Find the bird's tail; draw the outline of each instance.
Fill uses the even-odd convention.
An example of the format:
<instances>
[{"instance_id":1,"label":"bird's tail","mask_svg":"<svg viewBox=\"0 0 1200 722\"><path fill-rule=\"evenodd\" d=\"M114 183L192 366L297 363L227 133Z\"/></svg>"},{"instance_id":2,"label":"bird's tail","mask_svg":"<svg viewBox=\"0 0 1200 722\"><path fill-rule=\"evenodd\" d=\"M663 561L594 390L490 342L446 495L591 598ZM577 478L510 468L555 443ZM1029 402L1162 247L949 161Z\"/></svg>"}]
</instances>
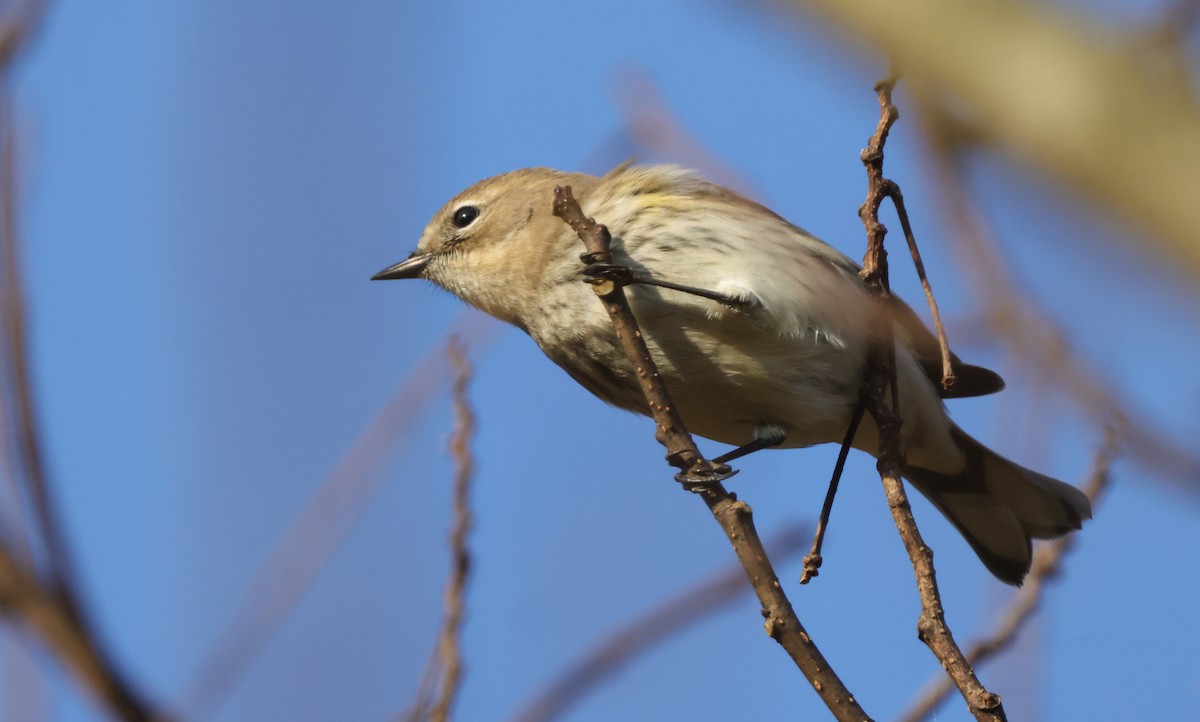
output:
<instances>
[{"instance_id":1,"label":"bird's tail","mask_svg":"<svg viewBox=\"0 0 1200 722\"><path fill-rule=\"evenodd\" d=\"M1031 538L1055 538L1081 528L1083 520L1091 517L1091 504L1086 496L1073 486L1022 467L998 455L956 428L953 433L955 441L964 453L967 464L961 473L950 475L915 467L908 467L904 476L949 519L965 538L988 569L999 579L1009 584L1020 585L1031 566Z\"/></svg>"}]
</instances>

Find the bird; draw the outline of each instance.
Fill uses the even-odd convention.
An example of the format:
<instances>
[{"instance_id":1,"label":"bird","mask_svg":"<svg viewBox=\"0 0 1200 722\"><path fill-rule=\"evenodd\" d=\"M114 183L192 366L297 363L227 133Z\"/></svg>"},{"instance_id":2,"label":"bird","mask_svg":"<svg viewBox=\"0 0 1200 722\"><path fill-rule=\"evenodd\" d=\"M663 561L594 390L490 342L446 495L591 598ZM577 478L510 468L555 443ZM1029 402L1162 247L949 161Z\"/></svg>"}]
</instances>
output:
<instances>
[{"instance_id":1,"label":"bird","mask_svg":"<svg viewBox=\"0 0 1200 722\"><path fill-rule=\"evenodd\" d=\"M941 358L937 340L912 309L897 298L881 299L868 289L852 259L766 207L680 166L624 164L601 176L531 167L483 179L452 198L432 217L409 258L381 270L371 280L426 279L473 306L526 332L549 358L592 394L615 407L650 415L633 367L622 349L606 311L588 285L578 236L551 211L555 188L570 186L585 215L607 226L612 236L613 263L638 281L625 290L646 343L686 428L702 437L743 448L797 448L843 441L858 405L867 355L881 344L878 320L887 313L893 329L905 478L949 520L996 579L1019 586L1031 567L1033 538L1057 538L1080 528L1092 514L1088 497L1073 486L1024 467L988 449L957 426L948 415L942 399L993 394L1005 386L998 373L950 357L957 382L948 390L940 386ZM879 430L868 414L853 437L853 448L879 455Z\"/></svg>"}]
</instances>

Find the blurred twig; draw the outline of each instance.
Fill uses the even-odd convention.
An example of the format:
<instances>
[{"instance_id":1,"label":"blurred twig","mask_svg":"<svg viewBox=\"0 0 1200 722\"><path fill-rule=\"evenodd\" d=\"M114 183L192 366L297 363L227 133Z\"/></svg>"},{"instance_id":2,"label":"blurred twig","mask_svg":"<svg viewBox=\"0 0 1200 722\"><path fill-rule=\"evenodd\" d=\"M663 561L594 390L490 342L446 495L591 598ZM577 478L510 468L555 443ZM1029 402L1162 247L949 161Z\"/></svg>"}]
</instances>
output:
<instances>
[{"instance_id":1,"label":"blurred twig","mask_svg":"<svg viewBox=\"0 0 1200 722\"><path fill-rule=\"evenodd\" d=\"M1169 0L1160 17L1142 34L1135 38L1131 46L1131 51L1162 55L1168 66L1168 71L1176 74L1175 80L1181 84L1186 83L1189 60L1187 49L1190 42L1190 37L1200 25L1200 0Z\"/></svg>"},{"instance_id":2,"label":"blurred twig","mask_svg":"<svg viewBox=\"0 0 1200 722\"><path fill-rule=\"evenodd\" d=\"M1161 72L1142 52L1084 17L1073 16L1057 6L1009 0L913 0L903 3L862 2L858 0L790 0L792 5L820 10L853 36L872 42L898 63L917 89L950 102L974 134L1056 177L1063 184L1148 231L1144 245L1200 278L1200 242L1194 216L1195 169L1200 166L1200 104L1196 100L1194 78Z\"/></svg>"},{"instance_id":3,"label":"blurred twig","mask_svg":"<svg viewBox=\"0 0 1200 722\"><path fill-rule=\"evenodd\" d=\"M911 511L901 478L904 454L901 439L902 410L899 405L895 348L891 318L883 316L878 320L879 338L869 353L865 382L867 407L879 429L878 467L892 515L914 568L922 610L917 625L920 638L928 645L960 692L977 720L1002 721L1006 716L999 697L983 687L955 641L945 619L930 549L924 542ZM894 72L875 85L880 107L880 120L861 158L868 174L868 195L859 212L867 232L868 248L863 264L862 276L867 285L886 301L889 296L887 255L883 244L887 228L878 220L878 211L885 197L890 197L899 210L903 200L893 193L894 185L883 176L884 145L891 127L899 116L890 98L897 79Z\"/></svg>"},{"instance_id":4,"label":"blurred twig","mask_svg":"<svg viewBox=\"0 0 1200 722\"><path fill-rule=\"evenodd\" d=\"M0 14L0 68L6 74L12 62L24 48L28 46L40 28L48 4L47 0L14 0Z\"/></svg>"},{"instance_id":5,"label":"blurred twig","mask_svg":"<svg viewBox=\"0 0 1200 722\"><path fill-rule=\"evenodd\" d=\"M206 718L212 717L295 607L360 518L372 498L386 482L376 468L386 452L407 441L406 431L421 417L426 405L448 374L441 347L432 346L312 496L302 512L280 538L263 563L226 626L201 664L181 705L189 717ZM480 314L466 310L450 333L468 339L477 350L491 340L499 326Z\"/></svg>"},{"instance_id":6,"label":"blurred twig","mask_svg":"<svg viewBox=\"0 0 1200 722\"><path fill-rule=\"evenodd\" d=\"M744 595L748 590L744 571L738 564L731 564L726 570L682 592L640 616L581 656L564 670L544 689L534 696L513 718L513 722L546 722L559 717L605 680L616 674L636 659L700 622L711 617L715 612ZM796 525L780 531L765 543L768 553L778 559L785 559L800 551L810 531L803 525Z\"/></svg>"},{"instance_id":7,"label":"blurred twig","mask_svg":"<svg viewBox=\"0 0 1200 722\"><path fill-rule=\"evenodd\" d=\"M973 277L972 287L978 290L991 334L1004 340L1019 358L1038 367L1042 380L1065 390L1066 395L1103 425L1115 426L1124 452L1193 495L1200 491L1200 457L1192 449L1171 441L1171 434L1152 418L1138 411L1116 393L1113 385L1102 379L1093 364L1073 350L1063 330L1051 321L1049 316L1017 288L1012 272L997 251L997 244L969 195L960 128L926 99L920 105L929 149L928 162L940 198L955 229L955 248L962 270Z\"/></svg>"},{"instance_id":8,"label":"blurred twig","mask_svg":"<svg viewBox=\"0 0 1200 722\"><path fill-rule=\"evenodd\" d=\"M746 177L705 146L683 123L671 107L661 86L649 71L637 65L626 65L613 74L612 97L625 125L611 146L603 146L596 152L605 171L632 155L637 156L647 154L658 160L680 164L698 171L706 178L750 197L762 200L761 194Z\"/></svg>"},{"instance_id":9,"label":"blurred twig","mask_svg":"<svg viewBox=\"0 0 1200 722\"><path fill-rule=\"evenodd\" d=\"M0 548L0 613L11 618L34 633L60 663L69 669L77 680L118 718L132 722L163 718L152 713L149 706L103 653L93 635L63 605L59 596L46 590L36 576L16 563L6 549Z\"/></svg>"},{"instance_id":10,"label":"blurred twig","mask_svg":"<svg viewBox=\"0 0 1200 722\"><path fill-rule=\"evenodd\" d=\"M452 574L445 591L444 603L446 614L439 645L441 662L443 667L443 681L432 715L433 722L444 722L451 718L451 712L460 688L463 667L461 647L459 637L465 614L465 589L470 569L471 559L467 539L473 525L469 499L470 484L474 474L474 461L470 452L475 432L475 420L467 392L472 372L461 340L455 337L450 346L449 355L454 371L453 395L456 424L451 450L455 462L454 501L454 520L450 541L452 553Z\"/></svg>"},{"instance_id":11,"label":"blurred twig","mask_svg":"<svg viewBox=\"0 0 1200 722\"><path fill-rule=\"evenodd\" d=\"M16 223L17 210L16 133L7 85L10 67L40 28L46 5L45 0L22 0L10 4L0 18L0 94L0 141L3 145L3 176L0 180L0 220L3 224L3 291L4 335L7 351L4 361L9 406L5 410L4 429L16 446L14 476L25 483L16 495L17 504L26 496L32 505L48 560L46 572L52 586L63 586L68 597L73 584L72 566L48 487L36 415L36 406L29 377L25 302L21 275Z\"/></svg>"},{"instance_id":12,"label":"blurred twig","mask_svg":"<svg viewBox=\"0 0 1200 722\"><path fill-rule=\"evenodd\" d=\"M767 633L784 648L838 720L863 720L869 718L806 633L783 589L753 524L751 508L724 489L721 480L733 473L726 466L714 464L701 455L672 402L643 337L621 286L609 280L599 280L592 286L610 317L614 331L633 367L639 370L638 379L657 427L656 437L668 451L667 461L682 471L676 477L685 487L699 494L727 536L762 604ZM611 262L610 235L606 227L584 216L569 187L555 189L553 212L577 232L587 251L582 257L589 262Z\"/></svg>"},{"instance_id":13,"label":"blurred twig","mask_svg":"<svg viewBox=\"0 0 1200 722\"><path fill-rule=\"evenodd\" d=\"M982 664L1009 647L1015 642L1019 631L1038 609L1048 585L1060 572L1063 560L1073 547L1079 535L1071 534L1041 545L1034 554L1031 570L1023 585L1014 595L995 630L987 636L972 643L966 655L971 665ZM1096 452L1091 471L1082 489L1092 502L1094 508L1108 487L1110 479L1110 465L1117 452L1117 431L1110 426L1100 447ZM902 722L920 722L930 718L953 689L950 681L943 675L938 675L925 685L925 689L901 718Z\"/></svg>"},{"instance_id":14,"label":"blurred twig","mask_svg":"<svg viewBox=\"0 0 1200 722\"><path fill-rule=\"evenodd\" d=\"M473 525L473 518L469 502L469 493L475 465L470 449L475 432L475 420L467 392L472 372L462 340L454 336L448 345L447 354L454 372L452 395L456 421L450 448L455 464L453 500L453 522L450 537L451 559L451 573L446 585L443 601L444 619L412 707L402 718L413 721L430 719L434 722L446 722L452 718L452 710L460 688L463 671L462 651L459 639L465 612L465 592L471 565L471 555L467 540Z\"/></svg>"},{"instance_id":15,"label":"blurred twig","mask_svg":"<svg viewBox=\"0 0 1200 722\"><path fill-rule=\"evenodd\" d=\"M26 312L17 238L16 207L15 133L8 98L8 73L14 60L39 28L46 4L40 0L10 4L0 18L0 156L0 242L3 266L2 319L6 355L3 384L4 427L16 448L15 473L20 482L18 498L28 498L37 522L35 530L46 559L40 574L34 556L20 553L15 539L0 539L0 611L34 632L64 666L115 715L127 720L151 719L151 709L104 653L79 601L77 583L66 540L58 520L42 450L36 404L28 359Z\"/></svg>"}]
</instances>

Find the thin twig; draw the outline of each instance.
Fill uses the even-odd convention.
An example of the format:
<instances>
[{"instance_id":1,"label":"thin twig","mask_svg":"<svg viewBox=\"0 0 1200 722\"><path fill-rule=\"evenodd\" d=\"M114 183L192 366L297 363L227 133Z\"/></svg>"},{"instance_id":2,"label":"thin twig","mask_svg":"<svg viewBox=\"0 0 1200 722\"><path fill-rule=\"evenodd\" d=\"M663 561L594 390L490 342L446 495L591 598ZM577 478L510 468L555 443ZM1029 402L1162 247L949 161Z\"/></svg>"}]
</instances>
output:
<instances>
[{"instance_id":1,"label":"thin twig","mask_svg":"<svg viewBox=\"0 0 1200 722\"><path fill-rule=\"evenodd\" d=\"M876 84L875 88L880 97L881 115L875 130L860 157L868 172L869 188L867 199L859 210L859 215L867 229L869 247L862 274L880 285L884 296L890 296L886 250L882 246L887 230L878 217L880 208L884 199L890 199L895 208L934 322L942 361L942 387L949 390L956 380L952 370L951 354L940 312L923 264L899 186L882 175L883 149L892 126L899 118L899 110L891 103L891 93L898 79L893 69L888 77ZM869 268L867 263L875 263L877 267Z\"/></svg>"},{"instance_id":2,"label":"thin twig","mask_svg":"<svg viewBox=\"0 0 1200 722\"><path fill-rule=\"evenodd\" d=\"M638 617L571 664L512 718L513 722L543 722L560 717L602 682L616 674L633 661L710 616L720 609L741 597L747 590L744 570L737 564L731 564L727 569L680 593ZM779 559L786 559L801 549L809 530L803 526L797 524L773 536L765 545L768 553Z\"/></svg>"},{"instance_id":3,"label":"thin twig","mask_svg":"<svg viewBox=\"0 0 1200 722\"><path fill-rule=\"evenodd\" d=\"M900 188L895 182L884 178L882 181L886 196L893 202L920 282L928 305L930 309L939 345L942 363L942 375L941 384L943 389L950 390L956 381L952 366L952 355L941 315L917 245Z\"/></svg>"},{"instance_id":4,"label":"thin twig","mask_svg":"<svg viewBox=\"0 0 1200 722\"><path fill-rule=\"evenodd\" d=\"M353 528L371 500L388 481L377 470L385 455L410 439L405 431L419 419L426 405L447 374L441 347L435 346L428 351L338 463L287 530L282 533L257 573L196 673L180 705L189 718L206 719L214 716L310 587ZM477 349L491 341L499 326L480 314L467 310L455 325L454 333L470 340Z\"/></svg>"},{"instance_id":5,"label":"thin twig","mask_svg":"<svg viewBox=\"0 0 1200 722\"><path fill-rule=\"evenodd\" d=\"M902 421L896 372L895 345L890 318L881 317L877 325L879 337L869 354L866 373L867 405L879 429L878 469L883 483L890 510L914 569L922 610L917 624L919 636L936 656L963 696L976 720L998 721L1007 719L999 698L984 688L956 643L945 620L930 549L925 544L913 517L901 479L904 455L900 432ZM883 175L883 148L889 131L899 115L890 99L897 79L894 73L875 85L880 107L880 119L862 158L868 177L868 195L859 212L867 232L868 245L862 272L865 283L883 299L889 297L887 259L883 243L887 228L878 219L879 208L884 198L889 197L888 182Z\"/></svg>"},{"instance_id":6,"label":"thin twig","mask_svg":"<svg viewBox=\"0 0 1200 722\"><path fill-rule=\"evenodd\" d=\"M1039 608L1047 587L1060 571L1065 557L1073 548L1078 535L1067 535L1040 546L1034 554L1031 569L1022 586L1014 595L996 627L989 635L973 642L966 653L969 663L975 667L984 663L1008 648L1016 641L1019 632ZM1120 433L1110 425L1105 432L1105 438L1095 454L1091 471L1082 489L1092 503L1094 508L1110 484L1110 465L1117 452L1117 439ZM920 694L901 718L902 722L921 722L930 718L942 704L953 688L949 678L939 674L924 685L925 691Z\"/></svg>"},{"instance_id":7,"label":"thin twig","mask_svg":"<svg viewBox=\"0 0 1200 722\"><path fill-rule=\"evenodd\" d=\"M725 532L762 604L767 633L785 649L838 720L864 720L867 715L834 672L802 626L785 594L754 526L750 507L727 492L719 481L731 470L714 466L700 454L671 401L621 287L608 280L593 286L610 316L615 332L637 373L650 410L658 428L656 436L668 451L668 461L681 470L682 479L699 494ZM605 227L584 216L570 188L555 188L553 211L577 232L587 250L584 259L590 262L606 262L611 260L609 232Z\"/></svg>"}]
</instances>

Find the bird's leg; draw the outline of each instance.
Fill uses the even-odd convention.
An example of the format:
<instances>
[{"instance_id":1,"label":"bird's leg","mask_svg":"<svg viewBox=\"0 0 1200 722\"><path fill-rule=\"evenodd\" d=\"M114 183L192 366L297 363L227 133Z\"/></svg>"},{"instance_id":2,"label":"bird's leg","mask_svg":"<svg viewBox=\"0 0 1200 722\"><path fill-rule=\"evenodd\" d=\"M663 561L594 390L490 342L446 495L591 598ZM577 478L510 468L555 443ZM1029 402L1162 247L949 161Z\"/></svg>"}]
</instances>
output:
<instances>
[{"instance_id":1,"label":"bird's leg","mask_svg":"<svg viewBox=\"0 0 1200 722\"><path fill-rule=\"evenodd\" d=\"M643 272L639 272L626 266L597 261L591 258L591 254L584 254L580 257L587 263L582 272L589 282L606 280L622 286L637 284L649 285L682 292L719 302L732 308L744 308L756 304L753 299L736 297L731 295L657 279Z\"/></svg>"},{"instance_id":2,"label":"bird's leg","mask_svg":"<svg viewBox=\"0 0 1200 722\"><path fill-rule=\"evenodd\" d=\"M777 446L783 443L786 438L786 432L779 426L769 424L755 428L752 441L713 459L715 463L726 463L760 450Z\"/></svg>"},{"instance_id":3,"label":"bird's leg","mask_svg":"<svg viewBox=\"0 0 1200 722\"><path fill-rule=\"evenodd\" d=\"M848 454L865 411L865 403L861 399L857 405L842 444L818 522L813 544L809 554L804 557L802 574L799 580L800 584L806 584L814 577L819 575L818 571L823 561L821 553L824 538L836 493Z\"/></svg>"}]
</instances>

